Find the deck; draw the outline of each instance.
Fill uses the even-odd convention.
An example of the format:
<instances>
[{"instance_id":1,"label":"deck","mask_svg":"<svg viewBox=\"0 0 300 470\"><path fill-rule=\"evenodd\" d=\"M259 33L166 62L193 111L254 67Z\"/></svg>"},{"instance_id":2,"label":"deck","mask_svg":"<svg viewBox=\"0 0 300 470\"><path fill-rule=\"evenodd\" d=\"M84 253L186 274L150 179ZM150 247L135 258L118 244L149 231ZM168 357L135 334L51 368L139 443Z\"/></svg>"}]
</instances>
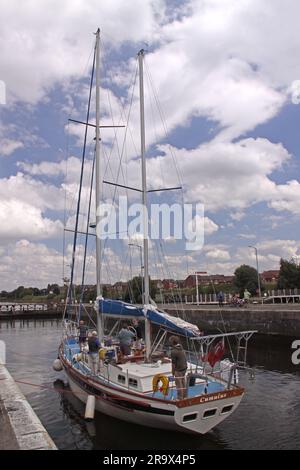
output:
<instances>
[{"instance_id":1,"label":"deck","mask_svg":"<svg viewBox=\"0 0 300 470\"><path fill-rule=\"evenodd\" d=\"M163 364L151 363L150 364L131 362L127 362L123 364L116 364L120 372L127 376L134 377L147 380L148 384L147 391L136 390L134 391L145 393L144 395L166 400L177 400L177 392L174 379L171 375L171 362ZM199 396L205 394L217 392L225 390L226 386L227 385L211 378L207 381L198 377L195 384L188 386L187 397ZM67 343L66 354L67 359L73 362L73 367L86 375L90 375L91 371L86 363L73 361L73 356L81 352L77 341L72 339ZM168 394L164 395L161 390L155 392L151 389L152 379L156 373L164 375L169 378L169 385ZM128 389L127 385L119 388L122 388Z\"/></svg>"}]
</instances>

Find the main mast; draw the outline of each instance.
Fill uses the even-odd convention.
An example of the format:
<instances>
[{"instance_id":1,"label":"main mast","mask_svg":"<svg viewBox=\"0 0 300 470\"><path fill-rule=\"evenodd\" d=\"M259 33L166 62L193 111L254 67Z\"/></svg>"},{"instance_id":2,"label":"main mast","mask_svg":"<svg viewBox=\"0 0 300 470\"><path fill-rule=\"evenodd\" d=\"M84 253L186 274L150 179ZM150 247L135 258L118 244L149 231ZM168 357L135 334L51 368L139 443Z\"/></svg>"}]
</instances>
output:
<instances>
[{"instance_id":1,"label":"main mast","mask_svg":"<svg viewBox=\"0 0 300 470\"><path fill-rule=\"evenodd\" d=\"M143 221L144 237L143 241L144 257L144 304L146 307L150 303L149 280L149 263L148 254L149 250L148 241L148 226L147 193L146 167L145 146L145 126L144 103L144 92L143 71L144 51L143 49L138 53L139 67L139 79L140 101L140 117L141 139L141 145L142 189L143 215ZM151 342L151 327L150 322L146 317L145 322L145 335L146 357L147 362L150 358Z\"/></svg>"},{"instance_id":2,"label":"main mast","mask_svg":"<svg viewBox=\"0 0 300 470\"><path fill-rule=\"evenodd\" d=\"M101 240L99 231L100 221L101 186L101 177L100 154L100 29L98 28L96 35L96 124L96 144L95 179L95 192L96 226L96 275L97 297L101 296ZM97 327L99 340L101 340L103 336L102 318L101 313L97 309Z\"/></svg>"}]
</instances>

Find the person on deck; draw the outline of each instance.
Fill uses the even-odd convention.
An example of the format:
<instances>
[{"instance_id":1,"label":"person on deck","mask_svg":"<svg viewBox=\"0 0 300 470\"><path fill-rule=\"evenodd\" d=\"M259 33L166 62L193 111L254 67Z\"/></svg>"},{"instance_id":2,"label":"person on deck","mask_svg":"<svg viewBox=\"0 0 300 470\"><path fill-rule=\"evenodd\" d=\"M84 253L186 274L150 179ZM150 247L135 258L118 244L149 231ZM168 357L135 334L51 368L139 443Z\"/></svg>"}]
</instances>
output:
<instances>
[{"instance_id":1,"label":"person on deck","mask_svg":"<svg viewBox=\"0 0 300 470\"><path fill-rule=\"evenodd\" d=\"M99 355L100 343L96 331L93 331L88 339L89 353L88 359L89 361L89 366L91 370L94 374L98 374L99 364Z\"/></svg>"},{"instance_id":2,"label":"person on deck","mask_svg":"<svg viewBox=\"0 0 300 470\"><path fill-rule=\"evenodd\" d=\"M221 291L220 291L217 296L218 301L219 303L219 307L223 307L224 303L224 293Z\"/></svg>"},{"instance_id":3,"label":"person on deck","mask_svg":"<svg viewBox=\"0 0 300 470\"><path fill-rule=\"evenodd\" d=\"M134 345L137 350L140 350L142 347L141 342L143 338L142 329L142 328L139 321L136 319L134 319L132 323L133 323L132 331L135 333L135 337L134 339L135 343Z\"/></svg>"},{"instance_id":4,"label":"person on deck","mask_svg":"<svg viewBox=\"0 0 300 470\"><path fill-rule=\"evenodd\" d=\"M132 342L135 337L135 333L129 329L128 323L124 323L123 326L118 335L118 338L120 342L120 347L121 353L125 356L127 356L131 354L131 346Z\"/></svg>"},{"instance_id":5,"label":"person on deck","mask_svg":"<svg viewBox=\"0 0 300 470\"><path fill-rule=\"evenodd\" d=\"M80 320L78 330L79 328L79 341L80 351L82 352L84 345L85 345L87 336L88 328L83 320Z\"/></svg>"},{"instance_id":6,"label":"person on deck","mask_svg":"<svg viewBox=\"0 0 300 470\"><path fill-rule=\"evenodd\" d=\"M174 377L177 390L177 396L179 400L186 398L187 394L186 385L186 381L185 376L187 368L187 362L185 353L181 344L177 336L171 336L169 339L169 343L171 347L172 373Z\"/></svg>"}]
</instances>

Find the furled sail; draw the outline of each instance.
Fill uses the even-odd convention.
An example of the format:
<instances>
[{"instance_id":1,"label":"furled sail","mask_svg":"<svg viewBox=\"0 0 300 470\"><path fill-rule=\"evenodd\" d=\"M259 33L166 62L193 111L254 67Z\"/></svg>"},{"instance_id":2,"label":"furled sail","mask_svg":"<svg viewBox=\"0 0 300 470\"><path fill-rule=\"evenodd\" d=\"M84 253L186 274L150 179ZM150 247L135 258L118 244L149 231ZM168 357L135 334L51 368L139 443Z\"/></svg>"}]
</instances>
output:
<instances>
[{"instance_id":1,"label":"furled sail","mask_svg":"<svg viewBox=\"0 0 300 470\"><path fill-rule=\"evenodd\" d=\"M150 322L178 334L190 337L196 337L201 335L201 333L197 326L186 321L178 317L173 316L156 308L151 305L147 305L143 307L138 307L122 301L99 298L97 300L97 311L105 316L118 317L126 319L141 318L141 319L146 317Z\"/></svg>"}]
</instances>

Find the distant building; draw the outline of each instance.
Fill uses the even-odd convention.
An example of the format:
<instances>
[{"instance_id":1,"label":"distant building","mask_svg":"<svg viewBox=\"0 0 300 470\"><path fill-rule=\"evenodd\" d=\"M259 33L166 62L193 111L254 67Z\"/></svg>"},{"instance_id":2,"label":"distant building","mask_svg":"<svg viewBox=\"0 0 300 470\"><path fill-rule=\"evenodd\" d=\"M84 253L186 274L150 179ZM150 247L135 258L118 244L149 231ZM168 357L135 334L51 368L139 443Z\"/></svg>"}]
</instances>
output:
<instances>
[{"instance_id":1,"label":"distant building","mask_svg":"<svg viewBox=\"0 0 300 470\"><path fill-rule=\"evenodd\" d=\"M192 288L196 286L196 275L194 274L190 274L184 281L184 288ZM200 281L200 277L206 276L207 274L207 272L199 272L197 273L198 279L198 285Z\"/></svg>"},{"instance_id":2,"label":"distant building","mask_svg":"<svg viewBox=\"0 0 300 470\"><path fill-rule=\"evenodd\" d=\"M152 281L158 290L167 290L179 288L184 288L184 280L165 279L163 280L152 280Z\"/></svg>"},{"instance_id":3,"label":"distant building","mask_svg":"<svg viewBox=\"0 0 300 470\"><path fill-rule=\"evenodd\" d=\"M278 281L280 271L278 270L267 270L269 271L264 271L264 272L260 274L260 279L261 277L262 282L267 283L273 283Z\"/></svg>"},{"instance_id":4,"label":"distant building","mask_svg":"<svg viewBox=\"0 0 300 470\"><path fill-rule=\"evenodd\" d=\"M229 285L233 284L234 276L228 276L219 274L213 275L209 275L205 273L200 272L202 273L197 273L198 281L198 285L201 286L207 286L212 284L216 285L221 284L225 284ZM196 276L197 275L193 274L187 277L184 282L184 287L187 288L192 288L196 287Z\"/></svg>"},{"instance_id":5,"label":"distant building","mask_svg":"<svg viewBox=\"0 0 300 470\"><path fill-rule=\"evenodd\" d=\"M116 282L113 286L114 291L115 291L119 294L117 295L121 295L127 291L128 283L126 282L118 281L120 282Z\"/></svg>"},{"instance_id":6,"label":"distant building","mask_svg":"<svg viewBox=\"0 0 300 470\"><path fill-rule=\"evenodd\" d=\"M112 285L107 283L106 284L104 283L102 284L101 285L102 289L106 289L108 290L112 289ZM95 285L94 287L96 287Z\"/></svg>"},{"instance_id":7,"label":"distant building","mask_svg":"<svg viewBox=\"0 0 300 470\"><path fill-rule=\"evenodd\" d=\"M92 284L90 285L85 285L84 288L85 292L92 292L96 289L96 285ZM77 286L80 287L82 286Z\"/></svg>"},{"instance_id":8,"label":"distant building","mask_svg":"<svg viewBox=\"0 0 300 470\"><path fill-rule=\"evenodd\" d=\"M184 288L185 282L185 280L177 280L178 289L179 288Z\"/></svg>"},{"instance_id":9,"label":"distant building","mask_svg":"<svg viewBox=\"0 0 300 470\"><path fill-rule=\"evenodd\" d=\"M162 280L158 279L157 281L157 279L153 279L152 282L155 287L159 290L163 289L163 284Z\"/></svg>"},{"instance_id":10,"label":"distant building","mask_svg":"<svg viewBox=\"0 0 300 470\"><path fill-rule=\"evenodd\" d=\"M173 279L165 279L162 281L163 289L166 290L167 290L179 287L178 286L178 282Z\"/></svg>"}]
</instances>

